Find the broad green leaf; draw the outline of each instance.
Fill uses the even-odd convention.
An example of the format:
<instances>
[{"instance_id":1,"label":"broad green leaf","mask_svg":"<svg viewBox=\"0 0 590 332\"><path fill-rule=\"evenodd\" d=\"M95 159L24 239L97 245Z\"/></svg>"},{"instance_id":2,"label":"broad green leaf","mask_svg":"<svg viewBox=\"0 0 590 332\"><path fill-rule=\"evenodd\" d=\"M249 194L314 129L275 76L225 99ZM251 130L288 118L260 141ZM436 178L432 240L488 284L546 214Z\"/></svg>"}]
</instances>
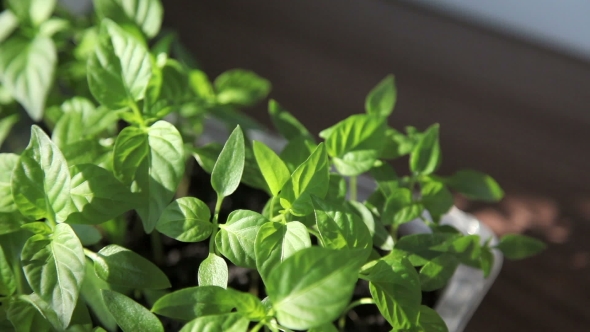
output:
<instances>
[{"instance_id":1,"label":"broad green leaf","mask_svg":"<svg viewBox=\"0 0 590 332\"><path fill-rule=\"evenodd\" d=\"M372 248L372 237L367 227L358 215L347 209L346 205L331 203L322 200L312 196L316 220L317 228L320 234L321 243L325 247L335 249L368 249Z\"/></svg>"},{"instance_id":2,"label":"broad green leaf","mask_svg":"<svg viewBox=\"0 0 590 332\"><path fill-rule=\"evenodd\" d=\"M371 294L384 318L391 324L394 330L408 330L416 326L418 322L421 295L420 280L417 272L410 262L404 258L400 259L394 255L388 255L375 263L375 264L361 272L364 276L363 278L370 281L369 287Z\"/></svg>"},{"instance_id":3,"label":"broad green leaf","mask_svg":"<svg viewBox=\"0 0 590 332\"><path fill-rule=\"evenodd\" d=\"M147 37L152 38L156 36L160 29L163 17L163 9L160 0L93 0L94 6L99 18L109 18L122 25L129 24L133 24L142 30Z\"/></svg>"},{"instance_id":4,"label":"broad green leaf","mask_svg":"<svg viewBox=\"0 0 590 332\"><path fill-rule=\"evenodd\" d=\"M330 173L329 178L328 191L325 197L325 200L333 202L343 202L346 200L347 190L347 183L341 175L334 173Z\"/></svg>"},{"instance_id":5,"label":"broad green leaf","mask_svg":"<svg viewBox=\"0 0 590 332\"><path fill-rule=\"evenodd\" d=\"M26 223L21 226L21 229L24 229L29 231L35 234L49 235L53 233L53 230L44 222L29 222L31 223Z\"/></svg>"},{"instance_id":6,"label":"broad green leaf","mask_svg":"<svg viewBox=\"0 0 590 332\"><path fill-rule=\"evenodd\" d=\"M146 130L133 127L127 127L119 135L115 144L114 153L114 173L125 183L130 183L134 180L145 202L144 206L136 209L142 220L146 232L150 233L154 228L163 211L170 202L174 195L184 173L185 162L184 157L184 149L181 135L173 125L164 121L158 121Z\"/></svg>"},{"instance_id":7,"label":"broad green leaf","mask_svg":"<svg viewBox=\"0 0 590 332\"><path fill-rule=\"evenodd\" d=\"M422 214L424 207L421 203L413 202L412 199L412 194L410 190L405 188L398 188L389 195L385 203L381 218L382 222L387 225L395 225L397 226L417 218Z\"/></svg>"},{"instance_id":8,"label":"broad green leaf","mask_svg":"<svg viewBox=\"0 0 590 332\"><path fill-rule=\"evenodd\" d=\"M242 131L239 124L233 131L226 142L215 164L211 174L211 183L218 196L222 197L226 197L232 194L237 188L240 182L244 168L245 152L244 139Z\"/></svg>"},{"instance_id":9,"label":"broad green leaf","mask_svg":"<svg viewBox=\"0 0 590 332\"><path fill-rule=\"evenodd\" d=\"M266 145L260 142L254 141L253 144L253 149L256 160L264 178L273 196L277 196L282 187L290 179L290 173L288 168L276 153Z\"/></svg>"},{"instance_id":10,"label":"broad green leaf","mask_svg":"<svg viewBox=\"0 0 590 332\"><path fill-rule=\"evenodd\" d=\"M117 324L107 308L101 293L101 289L111 289L110 285L105 281L99 278L96 274L91 260L87 259L85 266L85 275L80 292L81 296L96 316L101 325L110 331L116 330Z\"/></svg>"},{"instance_id":11,"label":"broad green leaf","mask_svg":"<svg viewBox=\"0 0 590 332\"><path fill-rule=\"evenodd\" d=\"M0 147L2 146L9 134L15 124L18 123L19 119L19 115L17 114L11 114L13 115L3 116L0 120Z\"/></svg>"},{"instance_id":12,"label":"broad green leaf","mask_svg":"<svg viewBox=\"0 0 590 332\"><path fill-rule=\"evenodd\" d=\"M16 204L22 214L36 219L51 218L60 223L66 219L71 210L70 201L70 176L66 162L60 150L52 143L47 135L38 127L33 124L29 144L22 154L14 170L11 182L12 193Z\"/></svg>"},{"instance_id":13,"label":"broad green leaf","mask_svg":"<svg viewBox=\"0 0 590 332\"><path fill-rule=\"evenodd\" d=\"M28 295L19 295L10 299L7 314L8 319L11 321L16 332L51 332L55 331L48 319L44 314L39 302L40 298L35 293Z\"/></svg>"},{"instance_id":14,"label":"broad green leaf","mask_svg":"<svg viewBox=\"0 0 590 332\"><path fill-rule=\"evenodd\" d=\"M443 254L435 258L426 263L420 270L420 280L423 291L432 291L443 288L448 282L453 275L460 262L453 254Z\"/></svg>"},{"instance_id":15,"label":"broad green leaf","mask_svg":"<svg viewBox=\"0 0 590 332\"><path fill-rule=\"evenodd\" d=\"M98 44L88 62L88 82L90 90L95 98L102 104L113 110L127 107L144 97L152 72L152 66L148 50L135 37L124 30L111 20L105 18L101 24Z\"/></svg>"},{"instance_id":16,"label":"broad green leaf","mask_svg":"<svg viewBox=\"0 0 590 332\"><path fill-rule=\"evenodd\" d=\"M15 293L17 289L16 284L15 276L9 263L5 255L4 250L0 245L0 295L5 296L9 296Z\"/></svg>"},{"instance_id":17,"label":"broad green leaf","mask_svg":"<svg viewBox=\"0 0 590 332\"><path fill-rule=\"evenodd\" d=\"M313 143L313 137L305 127L305 126L298 121L294 116L279 105L277 101L270 99L268 107L268 111L272 121L275 127L282 136L289 141L290 141L299 137L303 137L312 141Z\"/></svg>"},{"instance_id":18,"label":"broad green leaf","mask_svg":"<svg viewBox=\"0 0 590 332\"><path fill-rule=\"evenodd\" d=\"M504 196L504 192L495 180L490 176L480 172L472 170L460 170L454 174L449 178L445 179L445 183L449 185L453 189L459 192L468 198L478 200L490 202L499 201Z\"/></svg>"},{"instance_id":19,"label":"broad green leaf","mask_svg":"<svg viewBox=\"0 0 590 332\"><path fill-rule=\"evenodd\" d=\"M255 74L254 72L240 69L235 69L224 72L215 79L214 84L217 95L217 101L222 104L233 104L247 106L253 105L267 96L271 89L271 85L269 81Z\"/></svg>"},{"instance_id":20,"label":"broad green leaf","mask_svg":"<svg viewBox=\"0 0 590 332\"><path fill-rule=\"evenodd\" d=\"M135 207L139 201L135 194L130 193L129 188L116 179L112 173L102 168L92 164L81 164L69 168L72 175L71 186L71 195L73 203L77 211L71 214L68 218L68 223L93 224L100 224L114 218Z\"/></svg>"},{"instance_id":21,"label":"broad green leaf","mask_svg":"<svg viewBox=\"0 0 590 332\"><path fill-rule=\"evenodd\" d=\"M353 201L349 201L348 204L351 208L361 219L364 223L368 229L372 237L373 244L383 250L390 251L393 249L394 244L394 240L380 220L376 219L369 209L363 204L359 202Z\"/></svg>"},{"instance_id":22,"label":"broad green leaf","mask_svg":"<svg viewBox=\"0 0 590 332\"><path fill-rule=\"evenodd\" d=\"M333 158L332 160L339 173L346 176L357 176L371 169L374 163L379 157L383 148L386 124L384 119L378 116L366 114L357 114L349 117L330 128L330 133L325 142L328 154Z\"/></svg>"},{"instance_id":23,"label":"broad green leaf","mask_svg":"<svg viewBox=\"0 0 590 332\"><path fill-rule=\"evenodd\" d=\"M207 75L203 71L196 69L191 69L188 75L189 77L189 85L192 90L197 97L203 99L208 100L212 100L216 97L212 86Z\"/></svg>"},{"instance_id":24,"label":"broad green leaf","mask_svg":"<svg viewBox=\"0 0 590 332\"><path fill-rule=\"evenodd\" d=\"M365 108L367 113L377 115L383 117L387 117L393 112L397 97L397 93L394 81L394 75L389 75L378 83L370 92L367 96L365 103Z\"/></svg>"},{"instance_id":25,"label":"broad green leaf","mask_svg":"<svg viewBox=\"0 0 590 332\"><path fill-rule=\"evenodd\" d=\"M186 99L190 89L188 77L185 67L177 61L173 59L168 59L162 69L162 78L163 82L160 94L160 98L169 100L172 102L177 104Z\"/></svg>"},{"instance_id":26,"label":"broad green leaf","mask_svg":"<svg viewBox=\"0 0 590 332\"><path fill-rule=\"evenodd\" d=\"M223 258L211 252L206 259L202 261L199 267L198 272L198 282L199 286L216 286L224 288L227 288L228 278L228 268L227 264Z\"/></svg>"},{"instance_id":27,"label":"broad green leaf","mask_svg":"<svg viewBox=\"0 0 590 332\"><path fill-rule=\"evenodd\" d=\"M437 168L441 161L441 152L439 142L439 125L435 124L428 128L418 143L413 150L410 157L410 167L411 171L420 174L425 174L425 175L433 173Z\"/></svg>"},{"instance_id":28,"label":"broad green leaf","mask_svg":"<svg viewBox=\"0 0 590 332\"><path fill-rule=\"evenodd\" d=\"M452 242L461 236L460 234L452 233L425 233L423 234L412 234L401 237L395 244L395 249L407 253L409 261L415 266L421 266L425 264L429 261L441 255L443 252L440 251L441 246Z\"/></svg>"},{"instance_id":29,"label":"broad green leaf","mask_svg":"<svg viewBox=\"0 0 590 332\"><path fill-rule=\"evenodd\" d=\"M207 239L211 234L213 230L213 226L210 221L211 215L209 208L204 202L194 197L183 197L174 201L164 209L155 228L160 232L179 241L186 242L198 242Z\"/></svg>"},{"instance_id":30,"label":"broad green leaf","mask_svg":"<svg viewBox=\"0 0 590 332\"><path fill-rule=\"evenodd\" d=\"M15 14L22 25L26 25L36 27L49 18L53 12L56 6L57 0L7 0L6 3L9 9Z\"/></svg>"},{"instance_id":31,"label":"broad green leaf","mask_svg":"<svg viewBox=\"0 0 590 332\"><path fill-rule=\"evenodd\" d=\"M394 159L409 154L413 149L419 140L420 136L419 135L407 136L400 132L392 128L387 128L385 132L385 138L384 147L381 155L380 156L381 159Z\"/></svg>"},{"instance_id":32,"label":"broad green leaf","mask_svg":"<svg viewBox=\"0 0 590 332\"><path fill-rule=\"evenodd\" d=\"M262 190L271 195L269 187L265 179L257 162L251 142L245 141L245 161L244 168L241 180L241 183L254 188Z\"/></svg>"},{"instance_id":33,"label":"broad green leaf","mask_svg":"<svg viewBox=\"0 0 590 332\"><path fill-rule=\"evenodd\" d=\"M293 172L298 166L304 162L317 147L317 145L310 139L304 136L298 136L298 137L291 139L284 148L279 155L291 172Z\"/></svg>"},{"instance_id":34,"label":"broad green leaf","mask_svg":"<svg viewBox=\"0 0 590 332\"><path fill-rule=\"evenodd\" d=\"M10 332L14 332L16 331L13 324L10 321L7 316L7 311L9 308L9 301L6 301L4 305L0 308L0 329L1 331Z\"/></svg>"},{"instance_id":35,"label":"broad green leaf","mask_svg":"<svg viewBox=\"0 0 590 332\"><path fill-rule=\"evenodd\" d=\"M422 331L435 332L447 332L449 331L444 321L436 311L431 308L421 304L420 309L420 315L418 323Z\"/></svg>"},{"instance_id":36,"label":"broad green leaf","mask_svg":"<svg viewBox=\"0 0 590 332\"><path fill-rule=\"evenodd\" d=\"M311 194L323 199L328 191L329 177L329 166L325 147L322 142L307 159L291 174L291 178L284 185L279 196L281 205L293 215L303 216L313 212L313 206L311 200Z\"/></svg>"},{"instance_id":37,"label":"broad green leaf","mask_svg":"<svg viewBox=\"0 0 590 332\"><path fill-rule=\"evenodd\" d=\"M13 198L11 186L11 177L12 173L16 166L19 160L19 156L15 154L9 153L0 153L0 213L15 212L17 208Z\"/></svg>"},{"instance_id":38,"label":"broad green leaf","mask_svg":"<svg viewBox=\"0 0 590 332\"><path fill-rule=\"evenodd\" d=\"M83 300L79 298L72 316L71 322L67 330L69 332L85 332L90 330L93 326L92 319L90 313L86 304Z\"/></svg>"},{"instance_id":39,"label":"broad green leaf","mask_svg":"<svg viewBox=\"0 0 590 332\"><path fill-rule=\"evenodd\" d=\"M480 258L480 267L484 273L484 277L487 278L490 274L494 264L494 255L489 247L483 245Z\"/></svg>"},{"instance_id":40,"label":"broad green leaf","mask_svg":"<svg viewBox=\"0 0 590 332\"><path fill-rule=\"evenodd\" d=\"M72 229L73 229L80 241L83 246L90 246L94 245L98 243L102 240L102 235L100 231L96 227L91 225L75 224L71 224Z\"/></svg>"},{"instance_id":41,"label":"broad green leaf","mask_svg":"<svg viewBox=\"0 0 590 332\"><path fill-rule=\"evenodd\" d=\"M256 259L254 246L257 233L262 225L269 222L265 217L255 212L246 210L236 210L229 214L226 224L219 224L220 229L216 236L215 241L216 246L220 253L236 265L251 268L256 268Z\"/></svg>"},{"instance_id":42,"label":"broad green leaf","mask_svg":"<svg viewBox=\"0 0 590 332\"><path fill-rule=\"evenodd\" d=\"M396 192L400 186L398 177L395 171L391 165L385 162L378 161L372 166L374 167L370 170L370 174L373 178L377 184L378 189L382 192L384 196L388 197Z\"/></svg>"},{"instance_id":43,"label":"broad green leaf","mask_svg":"<svg viewBox=\"0 0 590 332\"><path fill-rule=\"evenodd\" d=\"M443 183L430 181L422 184L421 190L422 200L421 198L422 203L426 209L435 220L439 219L443 215L447 213L454 205L454 198L450 192Z\"/></svg>"},{"instance_id":44,"label":"broad green leaf","mask_svg":"<svg viewBox=\"0 0 590 332\"><path fill-rule=\"evenodd\" d=\"M60 323L63 328L68 326L78 299L80 287L84 278L84 270L85 259L82 246L78 238L70 226L66 224L58 224L55 228L53 235L49 238L39 234L28 239L22 251L22 259L23 269L30 286L43 300L47 302L56 313Z\"/></svg>"},{"instance_id":45,"label":"broad green leaf","mask_svg":"<svg viewBox=\"0 0 590 332\"><path fill-rule=\"evenodd\" d=\"M528 236L516 234L509 234L503 236L495 247L501 251L506 258L513 260L524 259L535 255L545 250L547 246L544 242Z\"/></svg>"},{"instance_id":46,"label":"broad green leaf","mask_svg":"<svg viewBox=\"0 0 590 332\"><path fill-rule=\"evenodd\" d=\"M230 332L246 332L250 321L238 313L227 313L229 314L203 316L195 319L186 324L179 332L215 332L219 331Z\"/></svg>"},{"instance_id":47,"label":"broad green leaf","mask_svg":"<svg viewBox=\"0 0 590 332\"><path fill-rule=\"evenodd\" d=\"M201 286L197 287L191 287L182 289L163 296L154 303L152 310L156 314L180 320L188 321L201 316L221 314L230 312L236 305L236 298L225 289L217 286Z\"/></svg>"},{"instance_id":48,"label":"broad green leaf","mask_svg":"<svg viewBox=\"0 0 590 332\"><path fill-rule=\"evenodd\" d=\"M170 283L166 275L155 265L145 258L132 251L117 245L112 244L105 247L96 254L89 257L94 261L94 266L97 276L111 284L116 285L124 286L136 289L161 289L170 287Z\"/></svg>"},{"instance_id":49,"label":"broad green leaf","mask_svg":"<svg viewBox=\"0 0 590 332\"><path fill-rule=\"evenodd\" d=\"M8 10L3 10L0 14L0 43L5 42L6 38L10 36L19 25L18 19L12 11L7 9Z\"/></svg>"},{"instance_id":50,"label":"broad green leaf","mask_svg":"<svg viewBox=\"0 0 590 332\"><path fill-rule=\"evenodd\" d=\"M127 332L143 331L148 332L164 332L164 329L161 323L157 317L144 307L128 297L122 294L109 290L102 290L102 296L107 307L122 331Z\"/></svg>"},{"instance_id":51,"label":"broad green leaf","mask_svg":"<svg viewBox=\"0 0 590 332\"><path fill-rule=\"evenodd\" d=\"M458 236L447 241L439 245L430 248L433 250L444 252L452 254L463 264L477 268L479 268L481 264L480 260L482 247L480 243L480 239L479 235L466 235L462 236Z\"/></svg>"},{"instance_id":52,"label":"broad green leaf","mask_svg":"<svg viewBox=\"0 0 590 332\"><path fill-rule=\"evenodd\" d=\"M306 226L299 222L293 221L286 224L275 222L270 222L261 226L257 233L254 246L256 259L256 267L264 282L273 269L280 263L298 251L311 246L311 240L308 232Z\"/></svg>"},{"instance_id":53,"label":"broad green leaf","mask_svg":"<svg viewBox=\"0 0 590 332\"><path fill-rule=\"evenodd\" d=\"M206 172L210 174L213 170L216 161L220 153L224 146L216 142L212 142L197 148L194 148L194 153L193 155L198 163Z\"/></svg>"},{"instance_id":54,"label":"broad green leaf","mask_svg":"<svg viewBox=\"0 0 590 332\"><path fill-rule=\"evenodd\" d=\"M18 212L14 212L12 213L0 213L0 235L18 232L25 221L22 215Z\"/></svg>"},{"instance_id":55,"label":"broad green leaf","mask_svg":"<svg viewBox=\"0 0 590 332\"><path fill-rule=\"evenodd\" d=\"M229 288L228 287L227 291L234 301L238 313L250 320L255 321L259 321L267 316L267 310L261 301L258 297L250 293L242 292Z\"/></svg>"},{"instance_id":56,"label":"broad green leaf","mask_svg":"<svg viewBox=\"0 0 590 332\"><path fill-rule=\"evenodd\" d=\"M17 34L4 42L0 54L0 81L3 85L10 93L25 109L31 118L36 121L40 121L42 118L46 100L50 89L53 82L53 78L57 61L57 52L54 44L51 38L45 37L39 35L32 39L28 39ZM22 0L11 0L17 2Z\"/></svg>"},{"instance_id":57,"label":"broad green leaf","mask_svg":"<svg viewBox=\"0 0 590 332\"><path fill-rule=\"evenodd\" d=\"M39 27L39 34L44 36L51 37L58 33L66 31L72 27L69 21L65 19L56 17L52 17L42 23Z\"/></svg>"},{"instance_id":58,"label":"broad green leaf","mask_svg":"<svg viewBox=\"0 0 590 332\"><path fill-rule=\"evenodd\" d=\"M280 324L288 328L301 330L324 324L335 320L342 312L350 301L357 279L357 271L367 256L360 250L336 250L318 247L310 247L297 252L276 266L269 275L266 282L267 292Z\"/></svg>"}]
</instances>

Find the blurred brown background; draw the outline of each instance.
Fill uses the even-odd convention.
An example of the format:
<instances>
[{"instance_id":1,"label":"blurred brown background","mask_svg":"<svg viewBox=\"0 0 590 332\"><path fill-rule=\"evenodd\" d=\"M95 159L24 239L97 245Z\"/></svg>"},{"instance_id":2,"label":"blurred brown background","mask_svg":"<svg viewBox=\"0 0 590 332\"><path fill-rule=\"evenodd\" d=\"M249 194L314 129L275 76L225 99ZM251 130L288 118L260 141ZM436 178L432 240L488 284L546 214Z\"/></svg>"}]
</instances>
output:
<instances>
[{"instance_id":1,"label":"blurred brown background","mask_svg":"<svg viewBox=\"0 0 590 332\"><path fill-rule=\"evenodd\" d=\"M273 83L272 96L293 113L314 133L351 114L362 112L366 94L385 75L395 73L399 99L391 123L396 128L413 125L421 129L434 122L442 123L443 174L467 167L487 172L496 178L508 192L501 204L483 206L456 199L459 206L475 213L498 233L524 232L549 242L549 249L540 256L521 262L506 262L502 272L465 331L588 331L590 322L590 245L585 238L590 237L590 150L590 63L582 57L492 29L430 9L397 1L365 0L343 1L331 0L267 1L218 0L214 1L166 0L166 26L175 30L211 78L230 68L244 68L253 70ZM251 115L268 124L265 106L251 111Z\"/></svg>"}]
</instances>

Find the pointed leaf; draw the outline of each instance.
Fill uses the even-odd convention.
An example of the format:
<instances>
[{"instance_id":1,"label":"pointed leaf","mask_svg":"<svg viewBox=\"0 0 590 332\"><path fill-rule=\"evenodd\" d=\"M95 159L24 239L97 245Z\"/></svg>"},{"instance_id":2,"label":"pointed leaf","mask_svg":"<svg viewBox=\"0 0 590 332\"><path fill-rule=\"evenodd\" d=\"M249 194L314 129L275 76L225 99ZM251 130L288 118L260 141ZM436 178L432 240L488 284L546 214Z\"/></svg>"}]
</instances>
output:
<instances>
[{"instance_id":1,"label":"pointed leaf","mask_svg":"<svg viewBox=\"0 0 590 332\"><path fill-rule=\"evenodd\" d=\"M148 37L152 38L156 36L160 29L163 17L163 10L161 2L157 0L93 0L95 9L100 18L107 17L120 24L127 24L132 23L141 29Z\"/></svg>"},{"instance_id":2,"label":"pointed leaf","mask_svg":"<svg viewBox=\"0 0 590 332\"><path fill-rule=\"evenodd\" d=\"M414 172L427 175L433 173L438 167L441 161L441 152L439 142L439 125L435 124L428 128L412 152L410 158L410 169Z\"/></svg>"},{"instance_id":3,"label":"pointed leaf","mask_svg":"<svg viewBox=\"0 0 590 332\"><path fill-rule=\"evenodd\" d=\"M158 318L148 310L125 295L109 290L102 290L102 294L105 303L108 309L121 329L125 332L145 331L146 332L164 332L164 328Z\"/></svg>"},{"instance_id":4,"label":"pointed leaf","mask_svg":"<svg viewBox=\"0 0 590 332\"><path fill-rule=\"evenodd\" d=\"M179 332L214 332L218 331L231 332L246 332L248 328L249 320L238 313L227 313L229 314L204 316L195 319L185 325Z\"/></svg>"},{"instance_id":5,"label":"pointed leaf","mask_svg":"<svg viewBox=\"0 0 590 332\"><path fill-rule=\"evenodd\" d=\"M34 293L30 295L21 295L11 298L7 312L7 316L14 326L16 332L28 332L32 331L47 332L51 332L55 331L48 319L42 312L42 310L37 302L40 298Z\"/></svg>"},{"instance_id":6,"label":"pointed leaf","mask_svg":"<svg viewBox=\"0 0 590 332\"><path fill-rule=\"evenodd\" d=\"M396 103L397 95L393 75L389 75L385 78L374 87L367 96L365 103L365 108L367 113L385 117L389 116L392 112Z\"/></svg>"},{"instance_id":7,"label":"pointed leaf","mask_svg":"<svg viewBox=\"0 0 590 332\"><path fill-rule=\"evenodd\" d=\"M4 252L4 249L0 245L0 295L5 296L9 296L15 293L17 289L16 286L16 282L14 274Z\"/></svg>"},{"instance_id":8,"label":"pointed leaf","mask_svg":"<svg viewBox=\"0 0 590 332\"><path fill-rule=\"evenodd\" d=\"M216 286L200 286L198 287L191 287L182 289L163 296L154 303L152 310L156 314L180 320L188 321L201 316L221 314L230 312L235 307L236 303L235 298L226 289Z\"/></svg>"},{"instance_id":9,"label":"pointed leaf","mask_svg":"<svg viewBox=\"0 0 590 332\"><path fill-rule=\"evenodd\" d=\"M444 321L436 311L428 307L421 304L420 309L419 326L423 331L436 332L447 332L449 331Z\"/></svg>"},{"instance_id":10,"label":"pointed leaf","mask_svg":"<svg viewBox=\"0 0 590 332\"><path fill-rule=\"evenodd\" d=\"M498 249L503 253L506 258L514 260L527 258L537 254L545 250L547 246L544 242L528 236L516 234L509 234L502 237L496 247Z\"/></svg>"},{"instance_id":11,"label":"pointed leaf","mask_svg":"<svg viewBox=\"0 0 590 332\"><path fill-rule=\"evenodd\" d=\"M299 137L304 137L309 140L313 141L313 137L305 127L305 126L298 121L294 116L283 108L274 100L269 100L268 111L272 121L275 127L282 136L289 141Z\"/></svg>"},{"instance_id":12,"label":"pointed leaf","mask_svg":"<svg viewBox=\"0 0 590 332\"><path fill-rule=\"evenodd\" d=\"M49 239L40 234L32 236L26 243L22 252L22 262L25 275L32 289L45 301L50 305L57 315L60 323L63 328L68 326L78 299L80 287L84 278L84 269L85 259L81 243L70 226L66 224L58 224L55 228L53 235Z\"/></svg>"},{"instance_id":13,"label":"pointed leaf","mask_svg":"<svg viewBox=\"0 0 590 332\"><path fill-rule=\"evenodd\" d=\"M238 125L231 134L219 155L211 174L211 183L213 188L219 196L226 197L232 194L237 188L240 182L244 168L245 152L243 132Z\"/></svg>"},{"instance_id":14,"label":"pointed leaf","mask_svg":"<svg viewBox=\"0 0 590 332\"><path fill-rule=\"evenodd\" d=\"M412 194L410 190L406 188L397 188L388 195L381 218L382 222L387 225L395 225L397 226L417 218L422 214L424 207L421 203L417 203L412 200Z\"/></svg>"},{"instance_id":15,"label":"pointed leaf","mask_svg":"<svg viewBox=\"0 0 590 332\"><path fill-rule=\"evenodd\" d=\"M254 141L253 146L254 154L263 176L273 196L277 196L282 187L290 179L290 173L288 168L276 153L266 145L260 142Z\"/></svg>"},{"instance_id":16,"label":"pointed leaf","mask_svg":"<svg viewBox=\"0 0 590 332\"><path fill-rule=\"evenodd\" d=\"M223 258L216 255L211 252L206 259L200 264L198 271L198 282L199 286L216 286L224 288L227 288L228 278L228 268L227 264Z\"/></svg>"},{"instance_id":17,"label":"pointed leaf","mask_svg":"<svg viewBox=\"0 0 590 332\"><path fill-rule=\"evenodd\" d=\"M367 227L372 237L373 244L383 250L390 251L393 249L394 244L394 240L380 220L375 218L375 217L367 207L363 204L359 202L353 201L349 201L348 204L351 208L362 220Z\"/></svg>"},{"instance_id":18,"label":"pointed leaf","mask_svg":"<svg viewBox=\"0 0 590 332\"><path fill-rule=\"evenodd\" d=\"M57 2L56 0L7 0L7 7L18 17L20 24L36 27L49 18L53 12Z\"/></svg>"},{"instance_id":19,"label":"pointed leaf","mask_svg":"<svg viewBox=\"0 0 590 332\"><path fill-rule=\"evenodd\" d=\"M19 25L18 19L14 13L8 9L4 9L0 14L0 43L5 42L6 38L10 36Z\"/></svg>"},{"instance_id":20,"label":"pointed leaf","mask_svg":"<svg viewBox=\"0 0 590 332\"><path fill-rule=\"evenodd\" d=\"M215 89L217 92L217 101L222 104L233 104L247 106L251 106L267 96L271 89L271 85L269 81L255 74L254 72L240 69L234 69L223 73L215 79L214 83Z\"/></svg>"},{"instance_id":21,"label":"pointed leaf","mask_svg":"<svg viewBox=\"0 0 590 332\"><path fill-rule=\"evenodd\" d=\"M204 202L194 197L183 197L174 201L164 209L156 226L157 230L162 233L179 241L186 242L198 242L207 239L211 234L213 230L213 226L210 221L211 215L209 208Z\"/></svg>"},{"instance_id":22,"label":"pointed leaf","mask_svg":"<svg viewBox=\"0 0 590 332\"><path fill-rule=\"evenodd\" d=\"M472 170L460 170L444 181L450 186L450 187L464 195L466 198L491 202L499 201L504 195L503 191L496 181L490 176L480 172Z\"/></svg>"},{"instance_id":23,"label":"pointed leaf","mask_svg":"<svg viewBox=\"0 0 590 332\"><path fill-rule=\"evenodd\" d=\"M236 210L229 215L226 223L219 225L220 229L216 236L215 241L216 246L220 253L236 265L244 267L256 268L256 260L254 245L257 233L262 225L269 222L267 218L255 212L246 210Z\"/></svg>"},{"instance_id":24,"label":"pointed leaf","mask_svg":"<svg viewBox=\"0 0 590 332\"><path fill-rule=\"evenodd\" d=\"M451 254L444 254L433 259L424 265L420 270L420 280L423 291L432 291L443 288L448 282L453 275L460 262L456 257Z\"/></svg>"},{"instance_id":25,"label":"pointed leaf","mask_svg":"<svg viewBox=\"0 0 590 332\"><path fill-rule=\"evenodd\" d=\"M443 215L447 213L454 205L454 200L453 196L443 183L435 181L428 181L430 182L423 183L421 187L422 203L426 209L434 219L436 221Z\"/></svg>"},{"instance_id":26,"label":"pointed leaf","mask_svg":"<svg viewBox=\"0 0 590 332\"><path fill-rule=\"evenodd\" d=\"M11 188L11 177L12 173L16 166L19 160L19 156L15 154L9 153L0 153L0 213L14 212L18 209L14 201Z\"/></svg>"},{"instance_id":27,"label":"pointed leaf","mask_svg":"<svg viewBox=\"0 0 590 332\"><path fill-rule=\"evenodd\" d=\"M87 259L85 266L85 277L82 285L80 294L84 301L90 308L96 316L101 326L103 326L110 331L116 330L117 325L113 317L106 306L101 291L103 289L110 289L111 287L107 282L99 278L96 274L91 260Z\"/></svg>"},{"instance_id":28,"label":"pointed leaf","mask_svg":"<svg viewBox=\"0 0 590 332\"><path fill-rule=\"evenodd\" d=\"M291 139L284 148L279 155L291 172L293 172L298 166L304 162L317 147L317 145L310 139L304 136L298 136L298 137Z\"/></svg>"},{"instance_id":29,"label":"pointed leaf","mask_svg":"<svg viewBox=\"0 0 590 332\"><path fill-rule=\"evenodd\" d=\"M0 213L0 235L12 233L17 232L21 230L21 226L25 221L23 216L18 212L11 213Z\"/></svg>"}]
</instances>

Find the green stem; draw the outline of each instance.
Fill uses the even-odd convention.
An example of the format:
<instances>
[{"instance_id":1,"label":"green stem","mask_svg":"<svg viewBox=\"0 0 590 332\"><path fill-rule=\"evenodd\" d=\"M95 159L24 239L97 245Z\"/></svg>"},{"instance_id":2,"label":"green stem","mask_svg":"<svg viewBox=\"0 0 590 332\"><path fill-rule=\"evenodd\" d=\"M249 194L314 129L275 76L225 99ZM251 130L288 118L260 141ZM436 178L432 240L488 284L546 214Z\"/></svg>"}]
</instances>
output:
<instances>
[{"instance_id":1,"label":"green stem","mask_svg":"<svg viewBox=\"0 0 590 332\"><path fill-rule=\"evenodd\" d=\"M258 332L264 325L265 327L265 323L264 320L262 320L256 324L250 331L251 332Z\"/></svg>"},{"instance_id":2,"label":"green stem","mask_svg":"<svg viewBox=\"0 0 590 332\"><path fill-rule=\"evenodd\" d=\"M320 239L320 233L316 230L310 227L307 228L307 229L309 233L315 236L319 239Z\"/></svg>"},{"instance_id":3,"label":"green stem","mask_svg":"<svg viewBox=\"0 0 590 332\"><path fill-rule=\"evenodd\" d=\"M346 316L349 311L358 306L368 304L373 304L376 302L371 298L362 298L360 299L350 303L344 311L344 312L341 316L338 321L339 330L343 332L346 322Z\"/></svg>"},{"instance_id":4,"label":"green stem","mask_svg":"<svg viewBox=\"0 0 590 332\"><path fill-rule=\"evenodd\" d=\"M89 258L94 261L95 261L101 258L97 254L90 250L86 248L83 248L84 254Z\"/></svg>"},{"instance_id":5,"label":"green stem","mask_svg":"<svg viewBox=\"0 0 590 332\"><path fill-rule=\"evenodd\" d=\"M141 128L146 128L147 126L144 119L142 114L137 104L133 101L129 103L129 105L133 112L140 122L139 124Z\"/></svg>"},{"instance_id":6,"label":"green stem","mask_svg":"<svg viewBox=\"0 0 590 332\"><path fill-rule=\"evenodd\" d=\"M219 227L218 222L218 218L221 207L223 200L224 197L218 195L214 213L214 216L212 221L213 225L213 230L212 234L210 238L209 247L209 252L212 253L216 253L215 246L214 242L215 242L216 233L217 233Z\"/></svg>"},{"instance_id":7,"label":"green stem","mask_svg":"<svg viewBox=\"0 0 590 332\"><path fill-rule=\"evenodd\" d=\"M357 177L355 176L351 176L349 179L349 197L351 201L356 201L357 199Z\"/></svg>"},{"instance_id":8,"label":"green stem","mask_svg":"<svg viewBox=\"0 0 590 332\"><path fill-rule=\"evenodd\" d=\"M153 230L151 234L151 245L153 257L156 264L157 265L159 265L163 263L164 257L164 252L162 243L160 233L155 230Z\"/></svg>"}]
</instances>

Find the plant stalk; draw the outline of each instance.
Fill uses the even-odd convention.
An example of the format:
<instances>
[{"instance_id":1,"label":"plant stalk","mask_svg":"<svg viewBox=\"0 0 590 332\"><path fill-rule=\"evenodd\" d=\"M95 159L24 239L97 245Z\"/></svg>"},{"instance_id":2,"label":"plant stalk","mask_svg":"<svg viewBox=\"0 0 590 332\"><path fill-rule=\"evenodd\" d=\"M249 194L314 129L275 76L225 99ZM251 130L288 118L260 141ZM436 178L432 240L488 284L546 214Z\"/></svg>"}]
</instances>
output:
<instances>
[{"instance_id":1,"label":"plant stalk","mask_svg":"<svg viewBox=\"0 0 590 332\"><path fill-rule=\"evenodd\" d=\"M219 227L218 223L218 219L219 213L220 212L223 200L223 197L218 195L214 213L214 216L212 221L213 225L213 230L210 238L209 247L209 252L211 253L215 253L216 255L215 244L215 238Z\"/></svg>"}]
</instances>

